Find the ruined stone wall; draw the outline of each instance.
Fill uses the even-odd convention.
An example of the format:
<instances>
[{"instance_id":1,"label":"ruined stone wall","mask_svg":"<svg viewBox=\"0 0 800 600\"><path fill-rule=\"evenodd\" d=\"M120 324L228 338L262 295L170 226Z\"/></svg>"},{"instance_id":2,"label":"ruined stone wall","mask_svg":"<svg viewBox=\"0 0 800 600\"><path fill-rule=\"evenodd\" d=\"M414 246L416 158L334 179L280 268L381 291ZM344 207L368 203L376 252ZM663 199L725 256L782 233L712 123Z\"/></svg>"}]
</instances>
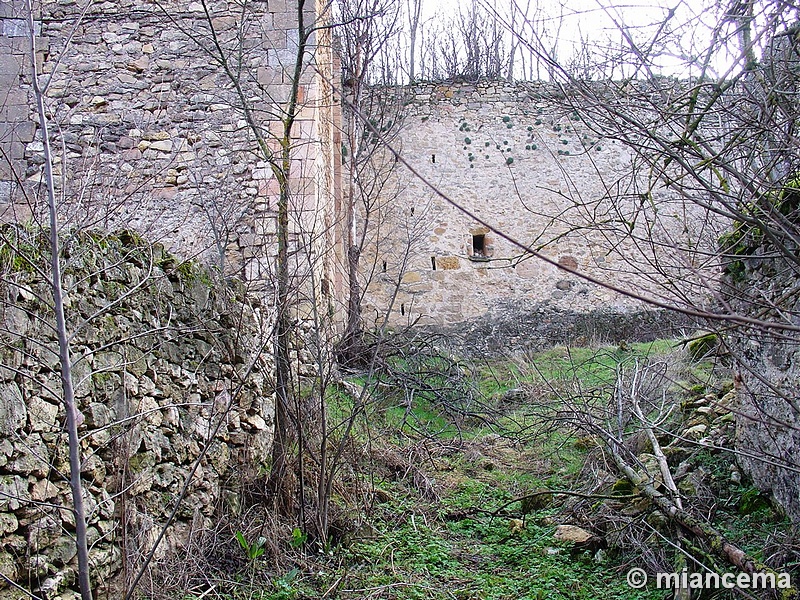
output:
<instances>
[{"instance_id":1,"label":"ruined stone wall","mask_svg":"<svg viewBox=\"0 0 800 600\"><path fill-rule=\"evenodd\" d=\"M196 461L200 462L156 559L174 551L217 520L229 495L237 499L242 481L266 463L270 446L273 409L268 363L259 355L264 342L256 325L260 307L242 302L242 291L215 285L195 263L181 263L158 246L151 247L127 231L119 235L83 234L66 244L66 312L72 339L73 376L82 423L79 427L93 582L99 598L122 598L120 588L133 576L168 518ZM3 228L4 239L13 238L23 254L6 244L0 245L0 550L0 573L42 598L74 598L76 561L67 440L50 291L37 269L47 270L43 234ZM0 599L17 598L19 593L0 580Z\"/></svg>"},{"instance_id":2,"label":"ruined stone wall","mask_svg":"<svg viewBox=\"0 0 800 600\"><path fill-rule=\"evenodd\" d=\"M29 99L24 83L31 69L30 32L24 9L25 3L19 0L1 0L0 5L0 214L5 220L11 216L5 213L12 206L11 199L21 200L20 185L27 177L26 145L34 141L35 125L31 117ZM40 37L40 28L37 23L36 39L38 49L37 60L42 62L47 51L47 39Z\"/></svg>"},{"instance_id":3,"label":"ruined stone wall","mask_svg":"<svg viewBox=\"0 0 800 600\"><path fill-rule=\"evenodd\" d=\"M714 223L681 200L662 192L657 185L648 193L646 173L637 175L631 150L596 135L556 89L544 84L484 83L476 84L427 84L408 89L405 124L397 147L416 170L444 194L498 230L539 251L556 263L619 286L660 298L681 298L701 302L708 296L707 275L715 270L697 266L676 251L694 239L697 249L710 248L716 243ZM383 226L383 237L370 250L376 273L367 290L368 312L380 321L390 303L389 319L395 326L415 322L454 332L466 326L477 330L506 322L537 320L536 314L603 314L612 331L615 326L607 315L643 310L639 302L593 284L530 255L449 204L400 165L395 171L398 192Z\"/></svg>"},{"instance_id":4,"label":"ruined stone wall","mask_svg":"<svg viewBox=\"0 0 800 600\"><path fill-rule=\"evenodd\" d=\"M253 284L269 296L277 246L275 235L279 183L254 137L253 123L269 142L269 152L279 152L277 141L291 92L299 41L297 0L250 2L244 7L221 1L207 2L209 16L200 2L174 1L157 3L135 0L91 4L84 14L85 3L47 0L36 11L41 64L54 147L56 183L64 200L60 212L64 223L110 229L123 226L136 229L182 257L197 257ZM0 60L0 177L0 207L7 220L24 221L43 210L41 131L36 129L30 76L23 51L27 45L23 0L4 0L0 5L3 24L2 44L14 51ZM335 198L320 171L332 165L332 136L320 134L320 126L334 117L318 73L329 73L333 63L328 55L317 61L315 33L303 58L297 93L300 112L292 134L291 169L291 251L308 252L323 239L323 228L331 226ZM309 0L303 16L306 28L319 23L316 2ZM326 249L314 248L315 256L326 256Z\"/></svg>"},{"instance_id":5,"label":"ruined stone wall","mask_svg":"<svg viewBox=\"0 0 800 600\"><path fill-rule=\"evenodd\" d=\"M736 372L738 406L736 412L737 434L736 438L737 460L761 490L771 492L790 517L796 522L800 521L800 405L800 343L797 332L757 327L738 327L727 330L724 335ZM788 256L782 257L756 234L759 241L748 247L747 240L741 243L742 256L730 257L723 293L734 312L763 321L796 326L800 312L798 296L798 268L790 247Z\"/></svg>"},{"instance_id":6,"label":"ruined stone wall","mask_svg":"<svg viewBox=\"0 0 800 600\"><path fill-rule=\"evenodd\" d=\"M298 43L296 0L246 3L208 2L210 22L200 2L181 1L154 3L136 0L94 3L53 0L35 8L38 71L45 86L61 225L69 233L125 228L137 232L108 243L122 253L114 258L104 248L71 252L66 282L73 319L92 318L75 337L74 349L82 414L94 580L104 597L119 597L119 587L135 572L166 518L194 461L209 447L157 559L185 542L189 533L204 528L248 466L262 466L271 442L272 402L268 359L262 359L239 392L236 383L257 352L270 345L265 335L275 314L273 278L277 250L276 223L279 183L257 144L251 123L255 123L275 153L294 75ZM3 368L0 372L0 486L0 570L8 577L51 598L74 587L74 547L67 486L63 418L51 336L46 324L48 289L20 263L12 261L12 285L3 287ZM326 296L334 313L336 288L341 283L334 250L341 242L337 227L338 114L330 82L334 63L328 30L312 35L298 84L299 115L291 135L290 240L294 285L290 299L302 322ZM43 145L33 103L24 2L2 0L0 10L0 214L5 222L26 223L44 214ZM197 259L245 285L232 296L222 282L203 275L187 259ZM301 374L312 363L308 347L298 343L297 360ZM310 0L303 16L307 28L317 23L319 3ZM231 61L223 66L205 51L217 42ZM154 256L139 248L138 234L162 245ZM0 240L8 245L16 236L4 228ZM235 85L224 72L225 67L237 73ZM116 306L110 298L131 293ZM13 592L0 586L0 599Z\"/></svg>"}]
</instances>

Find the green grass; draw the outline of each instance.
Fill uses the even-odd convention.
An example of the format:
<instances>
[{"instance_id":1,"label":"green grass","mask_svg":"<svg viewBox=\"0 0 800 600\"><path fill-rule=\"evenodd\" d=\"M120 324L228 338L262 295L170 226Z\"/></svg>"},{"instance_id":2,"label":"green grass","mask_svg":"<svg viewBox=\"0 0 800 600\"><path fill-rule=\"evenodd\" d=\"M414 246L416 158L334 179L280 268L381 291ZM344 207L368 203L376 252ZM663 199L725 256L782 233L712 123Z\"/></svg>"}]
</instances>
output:
<instances>
[{"instance_id":1,"label":"green grass","mask_svg":"<svg viewBox=\"0 0 800 600\"><path fill-rule=\"evenodd\" d=\"M563 405L558 394L595 390L597 403L605 404L620 367L628 368L649 358L675 365L674 400L690 403L713 390L717 396L725 392L722 378L711 362L683 362L686 352L671 340L623 347L556 348L515 361L495 360L474 368L448 360L417 356L392 363L394 381L383 374L354 432L354 440L378 446L368 484L381 491L369 517L370 526L328 554L311 552L298 567L246 597L252 600L282 600L298 598L429 600L590 600L652 600L664 598L663 590L634 590L627 586L624 574L642 558L636 553L578 551L554 539L555 526L570 519L545 503L524 516L522 502L513 500L540 489L585 489L584 463L597 442L592 437L578 438L563 426L549 426L546 419ZM708 450L691 454L692 467L705 470L714 489L715 525L759 560L764 557L764 539L789 526L777 518L754 489L731 484L728 459ZM472 390L497 401L503 413L487 424L448 411L447 403ZM327 411L332 425L345 421L354 408L354 399L342 389L330 388ZM525 399L504 408L499 400L510 389L529 386L534 390L538 413ZM601 512L605 504L599 499L586 510Z\"/></svg>"},{"instance_id":2,"label":"green grass","mask_svg":"<svg viewBox=\"0 0 800 600\"><path fill-rule=\"evenodd\" d=\"M460 428L461 450L430 461L437 468L426 467L426 474L437 482L441 495L437 502L422 499L406 481L378 482L393 500L381 506L375 519L376 535L357 541L346 551L347 591L340 598L433 599L612 599L646 599L663 597L663 591L630 589L624 579L633 557L571 552L570 548L554 540L555 512L544 509L527 516L524 530L511 532L509 518L523 518L520 502L507 503L536 489L565 489L576 485L588 451L595 445L591 439L575 439L570 432L557 427L529 434L541 424L543 413L533 414L523 400L495 422L495 428L472 424ZM530 386L555 400L542 402L545 411L559 408L557 390L596 390L599 395L610 393L620 367L627 368L646 359L667 360L683 352L674 341L662 340L656 342L596 348L556 348L515 361L497 360L484 363L472 372L481 396L498 399L511 389ZM411 420L427 432L439 431L438 441L445 444L451 435L450 420L433 399L422 395L408 407L397 405L384 407L381 423L390 430L393 426L412 434ZM694 363L681 367L688 381L676 381L676 387L685 391L695 384L709 385L715 377L711 363ZM475 507L491 512L508 504L501 516L471 513ZM497 426L511 436L507 439L496 436ZM419 365L403 364L406 373ZM732 523L739 528L749 517Z\"/></svg>"},{"instance_id":3,"label":"green grass","mask_svg":"<svg viewBox=\"0 0 800 600\"><path fill-rule=\"evenodd\" d=\"M608 346L592 348L569 348L560 346L513 361L504 359L488 361L480 367L478 373L481 392L488 397L500 395L523 384L549 383L569 381L576 381L586 388L612 384L615 378L617 365L644 359L665 356L675 352L675 342L671 340L656 340L656 341L631 344L623 348L619 346Z\"/></svg>"},{"instance_id":4,"label":"green grass","mask_svg":"<svg viewBox=\"0 0 800 600\"><path fill-rule=\"evenodd\" d=\"M419 506L416 513L406 499L392 507L402 515L400 522L388 519L377 522L378 534L374 539L360 541L349 550L347 558L352 594L342 594L341 598L357 598L366 590L384 589L378 597L390 599L479 599L484 600L531 599L660 598L653 592L634 592L624 583L625 568L616 560L597 561L592 554L571 554L569 548L553 540L555 525L529 518L523 531L510 532L508 518L483 516L445 522L425 517ZM512 477L505 487L468 479L443 500L443 505L453 508L478 505L488 507L505 503L512 497L508 486Z\"/></svg>"},{"instance_id":5,"label":"green grass","mask_svg":"<svg viewBox=\"0 0 800 600\"><path fill-rule=\"evenodd\" d=\"M379 389L373 389L371 395L367 397L361 413L351 434L364 441L377 432L381 432L392 437L425 434L449 439L458 435L459 429L437 407L422 394L413 398L410 404L402 394L381 394ZM349 419L354 411L358 400L341 389L330 387L327 391L326 409L330 426L334 436L342 429L341 425Z\"/></svg>"},{"instance_id":6,"label":"green grass","mask_svg":"<svg viewBox=\"0 0 800 600\"><path fill-rule=\"evenodd\" d=\"M347 591L340 594L342 600L369 597L402 600L431 599L497 600L514 599L653 599L662 597L653 591L636 592L628 587L624 578L627 568L616 558L595 559L594 554L572 554L568 546L554 540L555 523L551 517L554 511L546 509L527 516L525 529L513 533L509 527L510 518L522 517L520 502L509 504L501 516L467 515L470 509L496 510L512 500L541 487L559 488L572 486L574 466L582 464L584 453L569 446L562 451L574 452L573 465L563 460L543 466L534 462L541 448L522 448L494 435L477 434L459 451L434 460L437 469L428 471L442 492L438 502L421 499L407 481L383 481L378 484L392 497L390 502L379 506L375 521L376 535L359 540L346 551Z\"/></svg>"},{"instance_id":7,"label":"green grass","mask_svg":"<svg viewBox=\"0 0 800 600\"><path fill-rule=\"evenodd\" d=\"M409 408L402 406L389 406L383 412L384 418L383 425L391 430L409 433L419 433L431 434L444 439L451 439L458 434L458 428L439 411L432 406L430 402L423 400L418 400Z\"/></svg>"}]
</instances>

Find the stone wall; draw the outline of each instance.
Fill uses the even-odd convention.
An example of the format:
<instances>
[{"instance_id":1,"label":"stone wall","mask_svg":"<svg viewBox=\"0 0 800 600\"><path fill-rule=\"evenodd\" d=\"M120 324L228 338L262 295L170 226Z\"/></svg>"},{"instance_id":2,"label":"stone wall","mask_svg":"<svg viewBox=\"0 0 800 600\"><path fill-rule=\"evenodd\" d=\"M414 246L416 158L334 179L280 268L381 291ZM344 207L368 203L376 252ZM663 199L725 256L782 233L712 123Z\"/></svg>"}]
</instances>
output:
<instances>
[{"instance_id":1,"label":"stone wall","mask_svg":"<svg viewBox=\"0 0 800 600\"><path fill-rule=\"evenodd\" d=\"M82 422L79 428L93 580L99 598L121 598L120 587L135 573L173 508L196 460L199 466L156 558L183 546L191 534L209 526L249 472L266 463L271 442L272 399L268 363L259 355L264 343L255 325L261 306L242 302L242 291L214 284L195 263L181 263L158 246L148 246L133 234L81 234L66 245L66 314L72 333L72 364ZM63 404L49 289L40 273L47 273L42 235L4 227L2 238L15 241L0 246L0 573L41 597L71 599L75 588L76 553ZM16 598L19 594L0 580L0 599Z\"/></svg>"},{"instance_id":2,"label":"stone wall","mask_svg":"<svg viewBox=\"0 0 800 600\"><path fill-rule=\"evenodd\" d=\"M800 342L796 331L755 327L737 327L726 331L725 336L737 369L736 386L738 400L736 449L740 451L737 460L760 489L771 492L793 521L800 521L800 383ZM797 292L800 274L794 257L775 258L781 254L760 243L748 247L747 242L742 242L740 248L746 248L746 256L731 257L726 285L723 289L726 298L733 311L763 321L793 326L800 322L800 302Z\"/></svg>"},{"instance_id":3,"label":"stone wall","mask_svg":"<svg viewBox=\"0 0 800 600\"><path fill-rule=\"evenodd\" d=\"M689 318L669 311L645 309L616 310L612 308L601 308L586 312L556 308L547 302L516 302L497 299L487 313L465 323L447 326L431 326L431 331L441 336L453 350L461 355L475 358L491 356L512 355L527 352L536 352L559 345L574 346L586 346L651 341L668 337L678 337L696 329L696 324Z\"/></svg>"},{"instance_id":4,"label":"stone wall","mask_svg":"<svg viewBox=\"0 0 800 600\"><path fill-rule=\"evenodd\" d=\"M690 302L705 302L715 275L714 265L699 266L675 250L691 242L701 251L715 247L715 221L655 185L649 194L645 174L638 175L630 149L599 137L557 89L546 84L485 82L477 84L424 84L403 91L411 97L406 106L405 125L397 145L414 169L446 195L478 218L461 213L400 165L395 171L396 197L386 200L392 207L382 227L383 237L370 250L375 272L367 291L368 313L380 322L390 304L389 322L397 326L415 322L453 331L461 327L476 327L506 308L509 320L534 318L538 310L605 315L643 310L639 302L589 282L559 267L580 271L601 281L659 298L682 298ZM552 263L540 261L483 225L479 219L550 259Z\"/></svg>"},{"instance_id":5,"label":"stone wall","mask_svg":"<svg viewBox=\"0 0 800 600\"><path fill-rule=\"evenodd\" d=\"M22 200L20 184L26 179L28 164L25 158L26 146L34 140L35 124L30 118L29 98L24 83L30 80L30 29L24 12L25 2L20 0L1 0L0 5L0 216L8 218L6 211L13 206L12 199ZM42 61L47 52L47 40L37 35L37 61ZM41 32L38 24L36 34Z\"/></svg>"},{"instance_id":6,"label":"stone wall","mask_svg":"<svg viewBox=\"0 0 800 600\"><path fill-rule=\"evenodd\" d=\"M294 76L299 37L297 0L274 0L249 3L246 11L228 2L208 2L210 19L199 2L177 1L154 3L144 0L92 3L83 15L84 2L45 0L36 11L41 79L46 92L55 157L56 183L64 200L60 211L63 222L112 229L122 226L135 229L184 258L197 257L247 281L267 296L271 291L277 245L276 222L279 182L255 141L253 123L269 142L269 152L276 152ZM313 51L326 33L313 35L299 72L298 113L291 139L291 250L298 259L295 271L306 272L304 255L327 256L325 229L335 226L335 188L327 184L337 150L327 132L336 116L325 81L333 69L329 48ZM28 43L23 0L4 0L0 5L3 47L14 50L0 61L0 210L7 220L22 222L43 210L41 132L31 124L37 122L24 50ZM306 28L319 24L316 1L308 0L304 18ZM227 64L213 53L217 43Z\"/></svg>"}]
</instances>

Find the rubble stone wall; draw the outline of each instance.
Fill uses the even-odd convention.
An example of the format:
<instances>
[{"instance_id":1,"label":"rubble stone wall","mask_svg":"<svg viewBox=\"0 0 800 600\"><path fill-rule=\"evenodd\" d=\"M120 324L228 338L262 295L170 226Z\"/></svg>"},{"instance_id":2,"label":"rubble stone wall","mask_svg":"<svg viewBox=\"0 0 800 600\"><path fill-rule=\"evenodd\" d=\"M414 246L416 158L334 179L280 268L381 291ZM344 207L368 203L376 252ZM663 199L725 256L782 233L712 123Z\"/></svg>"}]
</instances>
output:
<instances>
[{"instance_id":1,"label":"rubble stone wall","mask_svg":"<svg viewBox=\"0 0 800 600\"><path fill-rule=\"evenodd\" d=\"M35 11L40 80L45 89L58 192L63 195L60 218L66 223L107 229L132 228L184 258L196 258L236 275L269 295L277 252L276 219L280 186L264 151L256 142L253 125L269 143L268 153L280 153L278 143L291 94L299 42L297 0L273 0L247 3L247 10L228 2L122 0L89 4L62 0L44 0ZM0 213L5 221L23 222L43 210L43 145L34 108L24 0L1 0L0 9ZM320 244L326 227L334 227L334 188L323 185L335 161L329 119L336 118L322 75L333 67L329 49L314 51L324 33L312 35L299 72L297 95L299 113L292 130L290 191L292 200L290 252L299 257L309 251L320 257L328 253L309 248ZM316 2L307 0L303 19L307 29L318 23ZM303 271L301 258L295 271Z\"/></svg>"},{"instance_id":2,"label":"rubble stone wall","mask_svg":"<svg viewBox=\"0 0 800 600\"><path fill-rule=\"evenodd\" d=\"M800 402L800 348L796 332L777 329L748 328L743 330L733 329L725 334L726 342L732 350L737 370L737 425L736 448L741 451L736 458L760 489L771 492L793 521L800 522ZM794 260L775 257L780 254L761 244L749 256L737 257L729 271L725 292L733 310L756 319L796 326L800 305L797 293L798 271Z\"/></svg>"},{"instance_id":3,"label":"rubble stone wall","mask_svg":"<svg viewBox=\"0 0 800 600\"><path fill-rule=\"evenodd\" d=\"M72 339L73 377L82 423L79 427L93 584L100 598L120 598L120 586L133 574L165 524L194 466L199 462L177 514L156 554L157 559L186 544L191 534L211 526L225 506L226 492L235 496L244 477L267 461L270 446L273 405L268 361L259 355L263 341L255 324L261 307L243 301L242 291L215 285L195 263L181 263L158 246L148 246L126 231L119 235L83 234L66 246L66 312ZM13 237L25 254L15 254L7 243L0 247L0 481L0 573L40 597L72 599L75 588L76 550L69 478L68 447L50 290L36 269L46 270L42 235L4 228L3 238ZM19 593L0 580L0 599L17 598Z\"/></svg>"}]
</instances>

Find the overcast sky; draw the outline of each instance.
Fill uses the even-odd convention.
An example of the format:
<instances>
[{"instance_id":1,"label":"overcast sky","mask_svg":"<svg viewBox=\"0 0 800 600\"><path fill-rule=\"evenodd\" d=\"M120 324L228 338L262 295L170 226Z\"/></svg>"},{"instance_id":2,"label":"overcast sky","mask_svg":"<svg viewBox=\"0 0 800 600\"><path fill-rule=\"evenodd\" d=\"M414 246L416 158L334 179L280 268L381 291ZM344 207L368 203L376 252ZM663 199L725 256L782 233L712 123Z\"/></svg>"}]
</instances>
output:
<instances>
[{"instance_id":1,"label":"overcast sky","mask_svg":"<svg viewBox=\"0 0 800 600\"><path fill-rule=\"evenodd\" d=\"M500 14L509 15L513 3L521 10L527 7L530 21L536 23L537 34L552 45L555 41L560 60L567 59L576 49L588 44L596 52L600 52L610 44L626 44L621 30L644 49L652 50L652 56L659 56L652 65L664 73L687 75L685 67L707 47L711 30L716 23L717 10L709 11L709 7L719 7L719 2L712 0L645 0L617 2L610 0L423 0L423 21L433 22L438 18L457 12L460 6L467 7L474 1L484 5L494 5ZM717 72L731 67L731 57L716 56L715 65ZM658 31L659 44L650 47Z\"/></svg>"}]
</instances>

